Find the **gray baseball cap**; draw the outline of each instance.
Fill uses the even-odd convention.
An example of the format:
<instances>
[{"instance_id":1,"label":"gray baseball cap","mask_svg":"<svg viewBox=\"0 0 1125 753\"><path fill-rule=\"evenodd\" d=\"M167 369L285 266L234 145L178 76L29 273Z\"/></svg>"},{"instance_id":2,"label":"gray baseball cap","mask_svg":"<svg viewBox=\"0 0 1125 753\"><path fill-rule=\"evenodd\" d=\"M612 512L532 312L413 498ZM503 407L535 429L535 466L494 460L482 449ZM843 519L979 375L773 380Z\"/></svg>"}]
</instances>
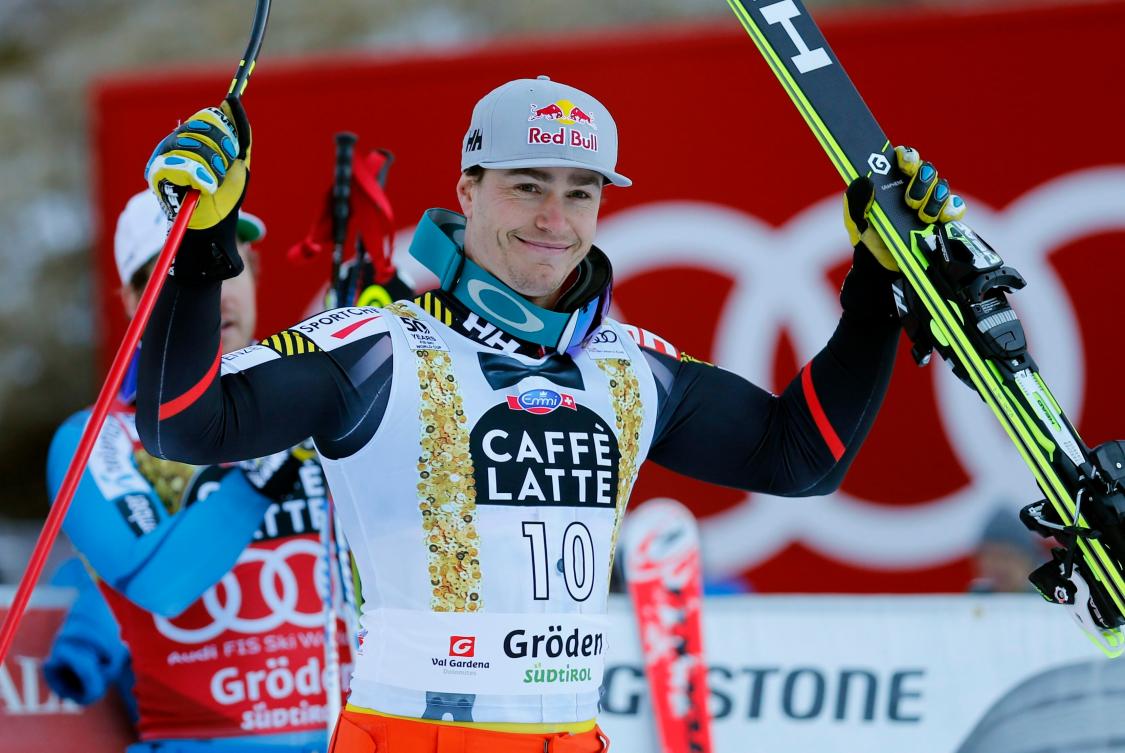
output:
<instances>
[{"instance_id":1,"label":"gray baseball cap","mask_svg":"<svg viewBox=\"0 0 1125 753\"><path fill-rule=\"evenodd\" d=\"M531 167L574 167L592 170L604 176L615 185L625 187L633 182L615 171L618 147L617 130L612 116L598 100L576 88L552 81L546 75L534 79L520 79L509 82L491 91L476 104L462 147L462 170L478 165L488 169Z\"/></svg>"}]
</instances>

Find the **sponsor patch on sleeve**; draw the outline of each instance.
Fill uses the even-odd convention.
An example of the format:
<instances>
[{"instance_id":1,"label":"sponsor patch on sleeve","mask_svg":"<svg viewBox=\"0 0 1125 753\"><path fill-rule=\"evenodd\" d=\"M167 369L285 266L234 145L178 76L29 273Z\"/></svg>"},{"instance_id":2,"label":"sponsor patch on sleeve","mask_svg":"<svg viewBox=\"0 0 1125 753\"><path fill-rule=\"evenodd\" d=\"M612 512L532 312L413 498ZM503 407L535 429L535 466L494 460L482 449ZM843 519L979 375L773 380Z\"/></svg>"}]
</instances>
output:
<instances>
[{"instance_id":1,"label":"sponsor patch on sleeve","mask_svg":"<svg viewBox=\"0 0 1125 753\"><path fill-rule=\"evenodd\" d=\"M259 344L256 344L224 355L220 358L220 372L221 376L245 371L262 363L281 357L277 351Z\"/></svg>"},{"instance_id":2,"label":"sponsor patch on sleeve","mask_svg":"<svg viewBox=\"0 0 1125 753\"><path fill-rule=\"evenodd\" d=\"M299 335L320 350L328 351L373 335L387 332L386 314L379 308L356 306L334 309L314 315L286 331L295 335Z\"/></svg>"},{"instance_id":3,"label":"sponsor patch on sleeve","mask_svg":"<svg viewBox=\"0 0 1125 753\"><path fill-rule=\"evenodd\" d=\"M322 350L317 344L306 335L296 330L285 330L261 340L261 345L276 352L282 356L302 355L308 353L318 352Z\"/></svg>"},{"instance_id":4,"label":"sponsor patch on sleeve","mask_svg":"<svg viewBox=\"0 0 1125 753\"><path fill-rule=\"evenodd\" d=\"M115 500L114 505L127 526L136 537L143 536L156 528L159 522L159 517L151 499L147 494L134 492L125 495Z\"/></svg>"},{"instance_id":5,"label":"sponsor patch on sleeve","mask_svg":"<svg viewBox=\"0 0 1125 753\"><path fill-rule=\"evenodd\" d=\"M628 353L620 342L621 336L616 328L608 324L604 324L586 341L585 350L593 359L629 358Z\"/></svg>"},{"instance_id":6,"label":"sponsor patch on sleeve","mask_svg":"<svg viewBox=\"0 0 1125 753\"><path fill-rule=\"evenodd\" d=\"M631 325L623 324L622 328L627 332L637 345L677 359L681 359L681 354L675 346L663 338L647 330Z\"/></svg>"},{"instance_id":7,"label":"sponsor patch on sleeve","mask_svg":"<svg viewBox=\"0 0 1125 753\"><path fill-rule=\"evenodd\" d=\"M435 329L426 322L412 316L398 316L399 320L410 347L413 351L428 350L448 351L449 349Z\"/></svg>"},{"instance_id":8,"label":"sponsor patch on sleeve","mask_svg":"<svg viewBox=\"0 0 1125 753\"><path fill-rule=\"evenodd\" d=\"M146 495L152 487L139 472L134 460L134 450L139 441L136 437L132 416L123 417L112 414L105 422L92 451L86 469L105 499L114 499L132 494Z\"/></svg>"}]
</instances>

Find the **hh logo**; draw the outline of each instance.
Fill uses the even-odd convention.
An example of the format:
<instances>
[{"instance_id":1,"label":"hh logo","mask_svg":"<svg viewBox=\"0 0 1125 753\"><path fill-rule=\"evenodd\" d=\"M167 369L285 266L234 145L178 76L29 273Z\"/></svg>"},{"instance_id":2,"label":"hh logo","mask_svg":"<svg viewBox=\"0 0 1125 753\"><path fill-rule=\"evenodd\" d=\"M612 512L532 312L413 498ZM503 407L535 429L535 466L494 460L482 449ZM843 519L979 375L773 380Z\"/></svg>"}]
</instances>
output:
<instances>
[{"instance_id":1,"label":"hh logo","mask_svg":"<svg viewBox=\"0 0 1125 753\"><path fill-rule=\"evenodd\" d=\"M564 393L559 393L549 389L534 389L523 392L518 396L507 396L508 407L512 410L525 411L537 415L543 415L551 413L562 406L571 410L577 410L575 399L571 395Z\"/></svg>"},{"instance_id":2,"label":"hh logo","mask_svg":"<svg viewBox=\"0 0 1125 753\"><path fill-rule=\"evenodd\" d=\"M473 657L475 653L475 636L450 636L449 655L455 657Z\"/></svg>"}]
</instances>

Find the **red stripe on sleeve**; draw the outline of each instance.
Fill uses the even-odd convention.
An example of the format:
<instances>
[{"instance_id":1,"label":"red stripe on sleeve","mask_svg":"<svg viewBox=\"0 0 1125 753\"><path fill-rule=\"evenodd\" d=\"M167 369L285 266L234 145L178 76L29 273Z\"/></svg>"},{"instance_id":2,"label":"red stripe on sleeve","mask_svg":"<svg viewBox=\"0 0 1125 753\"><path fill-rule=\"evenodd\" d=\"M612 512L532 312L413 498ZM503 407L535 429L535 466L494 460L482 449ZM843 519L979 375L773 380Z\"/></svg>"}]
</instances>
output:
<instances>
[{"instance_id":1,"label":"red stripe on sleeve","mask_svg":"<svg viewBox=\"0 0 1125 753\"><path fill-rule=\"evenodd\" d=\"M835 460L839 461L845 452L845 448L828 419L817 397L812 381L810 362L802 371L802 386L807 405L822 436Z\"/></svg>"},{"instance_id":2,"label":"red stripe on sleeve","mask_svg":"<svg viewBox=\"0 0 1125 753\"><path fill-rule=\"evenodd\" d=\"M196 384L178 397L162 404L159 409L158 420L164 420L172 417L186 409L199 398L211 383L218 372L222 351L220 342L220 348L210 368Z\"/></svg>"}]
</instances>

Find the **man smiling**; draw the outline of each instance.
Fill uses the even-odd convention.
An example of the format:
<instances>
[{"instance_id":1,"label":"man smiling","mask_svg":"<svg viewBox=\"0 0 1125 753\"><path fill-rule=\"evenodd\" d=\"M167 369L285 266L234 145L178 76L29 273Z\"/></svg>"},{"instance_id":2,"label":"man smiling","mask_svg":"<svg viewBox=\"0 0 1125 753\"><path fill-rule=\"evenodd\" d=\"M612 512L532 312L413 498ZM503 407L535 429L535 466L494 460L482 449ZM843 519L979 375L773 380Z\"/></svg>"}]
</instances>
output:
<instances>
[{"instance_id":1,"label":"man smiling","mask_svg":"<svg viewBox=\"0 0 1125 753\"><path fill-rule=\"evenodd\" d=\"M590 170L569 167L493 169L474 167L463 173L457 184L457 194L467 222L466 247L477 264L492 271L535 304L550 309L559 298L567 278L590 249L596 226L602 190L602 176Z\"/></svg>"},{"instance_id":2,"label":"man smiling","mask_svg":"<svg viewBox=\"0 0 1125 753\"><path fill-rule=\"evenodd\" d=\"M247 165L235 157L250 131L242 111L211 109L198 112L158 146L145 174L172 214L187 186L204 193L145 335L137 420L142 439L151 452L197 464L264 455L314 437L363 583L362 644L334 751L601 751L607 743L595 723L603 668L606 600L617 529L644 459L709 482L786 497L824 494L837 488L874 418L890 376L899 332L890 285L898 272L864 217L873 197L870 182L856 181L846 195L845 223L857 251L841 293L842 319L829 341L779 396L684 354L660 337L608 318L613 273L607 256L593 244L604 189L631 184L617 169L617 129L609 111L588 93L543 77L508 82L478 101L464 140L457 196L462 213L430 209L417 227L410 252L438 276L439 289L384 309L352 308L308 320L216 364L219 280L236 272L232 218L245 190ZM899 164L912 175L905 198L926 222L960 216L965 206L913 150L899 149Z\"/></svg>"}]
</instances>

